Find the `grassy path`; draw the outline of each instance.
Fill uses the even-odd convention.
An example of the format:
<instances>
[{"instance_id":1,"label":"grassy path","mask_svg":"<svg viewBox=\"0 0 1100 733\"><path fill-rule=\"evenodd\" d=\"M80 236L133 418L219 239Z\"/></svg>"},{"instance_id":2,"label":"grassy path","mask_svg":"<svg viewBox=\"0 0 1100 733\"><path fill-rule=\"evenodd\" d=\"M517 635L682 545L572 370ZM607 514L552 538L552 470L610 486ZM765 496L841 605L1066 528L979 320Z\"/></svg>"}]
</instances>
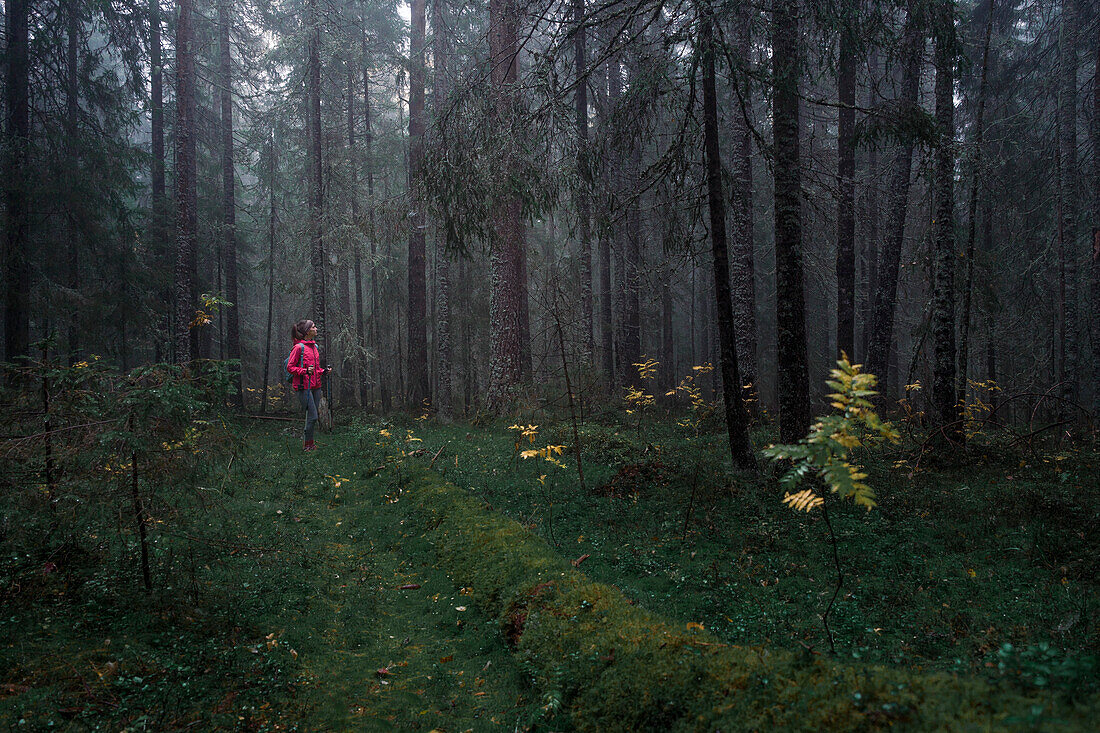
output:
<instances>
[{"instance_id":1,"label":"grassy path","mask_svg":"<svg viewBox=\"0 0 1100 733\"><path fill-rule=\"evenodd\" d=\"M300 717L306 729L421 730L484 730L523 727L539 710L494 622L480 616L445 574L433 568L434 550L410 517L397 487L370 473L363 456L337 436L329 441L328 448L304 457L291 450L261 450L260 454L286 456L266 464L264 474L277 480L267 484L272 495L264 506L286 505L273 511L283 542L311 548L295 570L297 592L285 595L279 608L271 608L263 621L282 630L278 637L297 650L304 674L290 719Z\"/></svg>"},{"instance_id":2,"label":"grassy path","mask_svg":"<svg viewBox=\"0 0 1100 733\"><path fill-rule=\"evenodd\" d=\"M116 550L95 565L21 577L21 593L0 598L0 730L50 730L447 731L519 730L541 727L541 701L514 660L494 622L479 614L435 563L435 555L395 484L371 470L382 459L372 444L360 445L344 430L326 436L323 450L303 455L299 441L273 431L258 435L253 431L228 472L215 466L194 493L173 495L177 506L157 505L153 516L179 512L151 535L155 592L147 597L134 581L133 541L125 526Z\"/></svg>"}]
</instances>

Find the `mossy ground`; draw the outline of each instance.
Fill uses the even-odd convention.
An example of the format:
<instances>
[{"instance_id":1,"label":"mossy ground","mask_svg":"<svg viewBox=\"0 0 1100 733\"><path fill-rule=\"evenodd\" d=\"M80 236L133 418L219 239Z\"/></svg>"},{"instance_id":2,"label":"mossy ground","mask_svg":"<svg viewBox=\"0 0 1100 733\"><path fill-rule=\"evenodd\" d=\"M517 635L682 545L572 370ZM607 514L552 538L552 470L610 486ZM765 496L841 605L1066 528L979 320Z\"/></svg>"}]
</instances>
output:
<instances>
[{"instance_id":1,"label":"mossy ground","mask_svg":"<svg viewBox=\"0 0 1100 733\"><path fill-rule=\"evenodd\" d=\"M1100 650L1100 544L1100 455L1094 449L1069 447L1043 454L980 449L957 468L937 468L930 457L914 472L911 464L893 465L904 453L870 460L870 481L880 505L871 512L838 502L830 507L845 580L831 615L837 657L915 669L970 673L1036 688L1097 689L1096 655ZM830 654L821 618L837 579L823 515L795 512L782 505L774 479L731 472L722 435L691 437L672 420L649 418L638 427L590 420L581 428L587 490L580 489L572 455L560 458L565 467L513 457L515 432L505 426L440 426L427 421L397 425L394 432L411 429L431 456L442 449L434 467L451 480L547 539L566 559L585 558L579 567L592 578L616 586L640 604L685 624L698 623L724 641ZM541 424L533 446L573 443L569 424ZM769 440L768 434L755 435L757 446Z\"/></svg>"},{"instance_id":2,"label":"mossy ground","mask_svg":"<svg viewBox=\"0 0 1100 733\"><path fill-rule=\"evenodd\" d=\"M889 691L866 685L831 699L837 684L860 679L859 665L869 661L909 675L944 670L983 677L1008 694L1047 701L1030 711L1034 723L1050 722L1055 701L1092 696L1096 688L1098 512L1096 453L1065 451L1047 456L995 453L950 471L897 469L886 460L871 471L881 507L870 513L836 504L833 514L846 580L833 614L837 656L829 654L820 618L836 578L822 520L783 508L771 479L736 475L724 464L721 435L689 436L671 420L646 419L639 427L588 420L582 429L587 487L582 491L569 453L561 466L516 456L513 431L505 423L476 426L396 419L364 421L323 437L321 452L302 456L298 442L277 429L253 426L232 466L213 466L198 491L182 492L154 533L155 592L141 594L126 520L106 526L117 541L55 558L56 570L44 572L46 558L7 554L2 560L8 584L0 621L0 723L19 729L178 729L200 722L203 729L408 730L585 727L585 716L567 718L560 702L623 695L624 710L658 694L671 721L677 711L672 679L657 675L653 690L644 664L614 665L623 642L565 654L560 664L537 658L538 650L566 643L583 610L602 613L640 638L657 622L683 646L700 649L699 675L707 669L706 647L691 640L701 625L719 643L741 647L762 660L775 650L788 666L849 659L854 673L829 672L827 684L800 671L783 677L791 687L758 725L790 724L804 710L836 704L836 722L892 724L905 710L866 707ZM446 542L402 488L427 463L492 509L518 521L499 525L507 552ZM530 616L521 599L534 567L571 569L566 560L583 558L578 568L604 587L583 579L533 591L574 610L558 618ZM541 425L532 447L572 443L568 424ZM478 573L491 573L494 597L482 597ZM759 691L739 665L731 683ZM710 710L712 723L738 711ZM633 602L642 616L618 618ZM529 546L525 529L546 542ZM600 605L614 595L614 613Z\"/></svg>"},{"instance_id":3,"label":"mossy ground","mask_svg":"<svg viewBox=\"0 0 1100 733\"><path fill-rule=\"evenodd\" d=\"M374 477L375 451L359 452L345 433L328 437L324 450L303 456L299 441L274 431L251 436L227 475L222 464L201 493L205 509L195 506L153 532L155 593L142 593L128 525L120 524L120 547L79 564L55 556L57 569L44 574L38 558L5 557L6 590L0 622L0 729L10 730L484 730L520 728L547 717L491 619L482 614L435 564L433 548L409 520L410 506ZM181 526L182 516L198 519Z\"/></svg>"}]
</instances>

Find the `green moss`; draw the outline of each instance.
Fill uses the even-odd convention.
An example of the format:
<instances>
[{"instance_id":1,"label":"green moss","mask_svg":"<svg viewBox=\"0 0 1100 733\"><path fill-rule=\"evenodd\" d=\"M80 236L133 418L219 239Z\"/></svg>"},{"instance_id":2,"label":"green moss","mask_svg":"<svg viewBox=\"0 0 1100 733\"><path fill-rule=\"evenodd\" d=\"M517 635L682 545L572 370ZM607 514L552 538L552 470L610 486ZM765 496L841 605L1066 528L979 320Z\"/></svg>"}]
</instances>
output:
<instances>
[{"instance_id":1,"label":"green moss","mask_svg":"<svg viewBox=\"0 0 1100 733\"><path fill-rule=\"evenodd\" d=\"M759 647L725 645L709 634L673 626L669 620L634 605L615 587L591 581L518 523L488 510L482 503L427 470L405 469L401 475L442 567L459 586L471 588L474 602L497 619L520 659L539 685L562 697L578 730L868 730L896 727L925 730L1090 729L1089 713L1097 708L1095 698L1076 702L1064 697L1029 698L1005 686L996 686L975 678L836 662L821 657Z\"/></svg>"}]
</instances>

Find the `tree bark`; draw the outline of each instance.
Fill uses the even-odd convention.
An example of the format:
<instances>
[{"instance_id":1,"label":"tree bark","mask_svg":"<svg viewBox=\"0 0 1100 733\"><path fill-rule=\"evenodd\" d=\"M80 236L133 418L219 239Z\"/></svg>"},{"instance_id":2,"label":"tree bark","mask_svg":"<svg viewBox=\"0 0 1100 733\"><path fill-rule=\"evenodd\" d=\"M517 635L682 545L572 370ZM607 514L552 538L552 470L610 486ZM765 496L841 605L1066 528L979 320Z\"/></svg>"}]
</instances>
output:
<instances>
[{"instance_id":1,"label":"tree bark","mask_svg":"<svg viewBox=\"0 0 1100 733\"><path fill-rule=\"evenodd\" d=\"M353 231L360 231L360 211L355 121L357 108L356 77L359 71L349 60L347 68L347 125L349 172L351 184L351 218ZM358 242L353 242L351 246L353 265L351 276L355 286L355 306L353 311L350 301L350 292L347 314L349 327L353 327L356 335L356 343L361 349L364 343L363 334L363 324L361 268L361 249ZM357 358L347 367L352 378L343 380L350 400L355 398L356 393L362 392L363 380L361 372L363 367L362 358ZM361 407L366 407L366 402L359 393Z\"/></svg>"},{"instance_id":2,"label":"tree bark","mask_svg":"<svg viewBox=\"0 0 1100 733\"><path fill-rule=\"evenodd\" d=\"M366 65L367 51L367 37L364 29L362 40L363 67L364 139L365 150L364 166L367 183L368 200L370 204L368 215L368 237L369 243L371 303L370 328L370 345L373 355L372 384L377 385L379 397L379 408L383 413L388 412L390 404L389 392L383 378L383 372L379 347L380 341L379 331L380 305L378 275L377 234L375 224L374 184L373 167L373 132L371 115L369 70Z\"/></svg>"},{"instance_id":3,"label":"tree bark","mask_svg":"<svg viewBox=\"0 0 1100 733\"><path fill-rule=\"evenodd\" d=\"M894 330L898 278L905 231L914 144L911 137L906 137L898 148L887 196L888 215L886 240L882 253L878 282L873 303L868 353L868 371L878 376L882 394L890 394L889 362ZM910 0L907 6L908 11L902 45L903 74L898 113L902 115L913 115L917 109L924 41L919 0Z\"/></svg>"},{"instance_id":4,"label":"tree bark","mask_svg":"<svg viewBox=\"0 0 1100 733\"><path fill-rule=\"evenodd\" d=\"M66 118L65 122L67 153L73 175L81 175L79 164L80 152L77 144L79 108L79 82L78 49L80 41L80 29L79 4L74 0L67 0L67 40ZM74 298L67 315L68 327L68 361L70 366L78 361L81 348L81 331L79 298L80 278L80 250L81 228L76 214L77 206L71 206L67 217L70 229L67 244L67 285ZM125 301L120 307L125 308Z\"/></svg>"},{"instance_id":5,"label":"tree bark","mask_svg":"<svg viewBox=\"0 0 1100 733\"><path fill-rule=\"evenodd\" d=\"M743 68L732 70L732 78L739 103L730 116L734 151L733 171L730 194L733 230L733 253L730 266L733 291L733 301L739 368L744 382L755 385L757 378L756 368L757 355L753 207L752 162L752 133L748 116L751 111L751 95L750 74L752 46L752 7L743 2L735 17L734 51Z\"/></svg>"},{"instance_id":6,"label":"tree bark","mask_svg":"<svg viewBox=\"0 0 1100 733\"><path fill-rule=\"evenodd\" d=\"M1059 44L1059 70L1057 122L1059 145L1059 183L1058 222L1060 269L1060 297L1062 308L1060 334L1061 354L1059 379L1061 396L1066 400L1073 400L1076 396L1078 353L1077 263L1078 256L1077 225L1078 206L1077 189L1076 81L1078 64L1076 45L1077 41L1077 23L1076 0L1063 0Z\"/></svg>"},{"instance_id":7,"label":"tree bark","mask_svg":"<svg viewBox=\"0 0 1100 733\"><path fill-rule=\"evenodd\" d=\"M954 202L954 176L955 164L953 70L955 52L954 7L950 0L940 0L937 4L934 36L936 77L935 86L935 112L938 141L936 146L933 176L934 224L934 264L932 313L933 355L933 375L932 400L939 424L945 427L944 437L955 438L962 434L957 422L955 312L955 270L956 252Z\"/></svg>"},{"instance_id":8,"label":"tree bark","mask_svg":"<svg viewBox=\"0 0 1100 733\"><path fill-rule=\"evenodd\" d=\"M189 326L195 310L194 292L196 275L197 187L195 64L193 24L193 0L178 0L178 15L176 29L176 70L177 80L176 103L176 234L174 356L176 363L186 363L198 355L197 333Z\"/></svg>"},{"instance_id":9,"label":"tree bark","mask_svg":"<svg viewBox=\"0 0 1100 733\"><path fill-rule=\"evenodd\" d=\"M231 304L226 310L226 325L225 344L228 359L239 362L233 369L233 387L235 391L231 399L238 409L244 409L242 371L240 365L240 333L239 329L240 295L238 280L235 208L235 180L233 124L231 33L233 18L232 0L220 0L218 4L221 87L220 91L223 185L223 254L225 261L226 298Z\"/></svg>"},{"instance_id":10,"label":"tree bark","mask_svg":"<svg viewBox=\"0 0 1100 733\"><path fill-rule=\"evenodd\" d=\"M263 387L261 395L261 413L265 415L267 408L268 396L274 303L274 272L276 229L277 216L275 188L276 180L276 152L275 133L273 128L271 135L269 153L269 211L268 234L268 295L263 374Z\"/></svg>"},{"instance_id":11,"label":"tree bark","mask_svg":"<svg viewBox=\"0 0 1100 733\"><path fill-rule=\"evenodd\" d=\"M994 6L994 0L988 0L987 12L977 105L974 122L974 153L972 163L972 178L968 204L967 240L965 255L965 281L962 294L963 299L959 325L958 370L956 392L960 407L965 409L969 367L969 339L973 288L976 230L978 207L978 196L982 174L983 154L984 116L986 100L989 54Z\"/></svg>"},{"instance_id":12,"label":"tree bark","mask_svg":"<svg viewBox=\"0 0 1100 733\"><path fill-rule=\"evenodd\" d=\"M810 422L807 353L803 284L801 209L801 185L799 151L799 47L798 12L796 0L772 0L773 119L777 328L777 370L780 417L780 439L785 442L793 442L804 436Z\"/></svg>"},{"instance_id":13,"label":"tree bark","mask_svg":"<svg viewBox=\"0 0 1100 733\"><path fill-rule=\"evenodd\" d=\"M411 9L409 119L409 167L410 225L408 257L408 332L407 337L408 405L414 409L421 407L430 397L426 326L426 224L422 187L424 149L426 0L411 0Z\"/></svg>"},{"instance_id":14,"label":"tree bark","mask_svg":"<svg viewBox=\"0 0 1100 733\"><path fill-rule=\"evenodd\" d=\"M487 407L493 411L502 411L514 398L513 390L523 380L523 307L525 300L523 292L524 227L521 218L521 200L511 191L499 191L494 207L494 230L490 243L490 378L487 396ZM505 150L500 180L504 180L515 165L513 145L518 46L517 29L517 8L514 0L490 0L490 27L489 32L491 75L494 96L496 124Z\"/></svg>"},{"instance_id":15,"label":"tree bark","mask_svg":"<svg viewBox=\"0 0 1100 733\"><path fill-rule=\"evenodd\" d=\"M629 154L624 179L623 199L630 199L622 242L624 249L622 283L623 288L622 339L622 367L625 384L633 383L637 378L636 364L641 362L641 301L640 282L642 267L643 235L641 168L643 140L633 136L629 141ZM632 89L638 87L645 72L642 67L641 51L636 46L643 43L636 16L631 22L630 32L634 37L635 47L628 56L628 75L627 82Z\"/></svg>"},{"instance_id":16,"label":"tree bark","mask_svg":"<svg viewBox=\"0 0 1100 733\"><path fill-rule=\"evenodd\" d=\"M168 241L168 228L166 198L163 87L163 72L160 0L150 0L149 6L150 26L150 106L151 128L151 230L152 248L166 273L171 268L171 250ZM172 331L172 290L165 281L160 291L161 305L165 310L157 316L159 323L155 340L155 360L159 362L167 359L164 349Z\"/></svg>"},{"instance_id":17,"label":"tree bark","mask_svg":"<svg viewBox=\"0 0 1100 733\"><path fill-rule=\"evenodd\" d=\"M577 240L581 265L582 318L584 329L582 345L585 363L591 364L594 353L594 324L592 266L592 254L590 220L591 172L589 158L588 103L587 95L588 75L586 56L585 0L572 0L574 31L574 59L576 88L574 93L575 115L575 128L577 151L576 165L578 181L574 198L577 220Z\"/></svg>"},{"instance_id":18,"label":"tree bark","mask_svg":"<svg viewBox=\"0 0 1100 733\"><path fill-rule=\"evenodd\" d=\"M322 368L327 367L329 337L326 320L326 269L323 226L323 173L320 84L320 21L316 0L308 0L308 20L310 28L307 47L307 114L308 142L310 147L308 183L309 221L311 237L310 257L312 273L311 296L313 313L311 318L315 323L322 340L321 357Z\"/></svg>"},{"instance_id":19,"label":"tree bark","mask_svg":"<svg viewBox=\"0 0 1100 733\"><path fill-rule=\"evenodd\" d=\"M445 235L442 227L436 227L435 237L436 315L434 320L437 372L437 413L446 420L453 415L452 363L451 294L450 256L447 250ZM449 93L450 17L446 0L432 0L432 21L434 70L433 85L434 115L437 128L442 125L443 106Z\"/></svg>"},{"instance_id":20,"label":"tree bark","mask_svg":"<svg viewBox=\"0 0 1100 733\"><path fill-rule=\"evenodd\" d=\"M873 303L878 287L880 236L879 219L880 215L878 177L879 162L877 145L872 145L868 148L862 206L862 233L860 306L861 316L861 325L859 357L861 361L867 362L871 332ZM871 109L875 104L878 65L878 51L872 47L868 60L867 108Z\"/></svg>"},{"instance_id":21,"label":"tree bark","mask_svg":"<svg viewBox=\"0 0 1100 733\"><path fill-rule=\"evenodd\" d=\"M729 256L726 238L725 209L719 143L713 31L713 11L708 0L699 3L699 52L702 61L704 141L716 312L719 339L720 363L729 446L733 465L742 468L755 468L755 461L748 433L748 420L743 404L734 329L733 311L729 272Z\"/></svg>"},{"instance_id":22,"label":"tree bark","mask_svg":"<svg viewBox=\"0 0 1100 733\"><path fill-rule=\"evenodd\" d=\"M29 238L27 180L30 137L28 20L30 9L30 0L7 0L6 5L6 72L5 101L7 145L4 186L5 210L4 262L5 274L5 359L10 362L21 356L29 355L30 266L27 258Z\"/></svg>"},{"instance_id":23,"label":"tree bark","mask_svg":"<svg viewBox=\"0 0 1100 733\"><path fill-rule=\"evenodd\" d=\"M1094 418L1100 416L1100 24L1097 24L1097 39L1093 89L1094 103L1092 124L1094 217L1091 248L1091 284L1093 333L1092 338L1092 356L1093 414Z\"/></svg>"},{"instance_id":24,"label":"tree bark","mask_svg":"<svg viewBox=\"0 0 1100 733\"><path fill-rule=\"evenodd\" d=\"M856 45L856 21L858 13L855 0L841 4L843 16L841 22L837 84L839 108L838 115L837 211L836 268L837 292L837 351L855 359L855 212L854 181L856 146L855 141Z\"/></svg>"}]
</instances>

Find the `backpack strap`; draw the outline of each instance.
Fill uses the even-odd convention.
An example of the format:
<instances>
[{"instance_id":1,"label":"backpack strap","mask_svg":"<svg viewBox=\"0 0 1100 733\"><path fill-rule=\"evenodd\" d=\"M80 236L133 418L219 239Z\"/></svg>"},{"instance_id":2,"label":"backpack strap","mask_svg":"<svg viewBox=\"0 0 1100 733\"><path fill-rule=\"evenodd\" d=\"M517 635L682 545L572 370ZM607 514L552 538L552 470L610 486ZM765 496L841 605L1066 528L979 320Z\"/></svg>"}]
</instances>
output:
<instances>
[{"instance_id":1,"label":"backpack strap","mask_svg":"<svg viewBox=\"0 0 1100 733\"><path fill-rule=\"evenodd\" d=\"M299 368L302 368L304 360L305 343L300 343L295 345L294 349L295 348L301 347L299 354L299 362L298 364ZM294 377L298 380L299 390L300 390L302 386L303 375L295 374Z\"/></svg>"}]
</instances>

